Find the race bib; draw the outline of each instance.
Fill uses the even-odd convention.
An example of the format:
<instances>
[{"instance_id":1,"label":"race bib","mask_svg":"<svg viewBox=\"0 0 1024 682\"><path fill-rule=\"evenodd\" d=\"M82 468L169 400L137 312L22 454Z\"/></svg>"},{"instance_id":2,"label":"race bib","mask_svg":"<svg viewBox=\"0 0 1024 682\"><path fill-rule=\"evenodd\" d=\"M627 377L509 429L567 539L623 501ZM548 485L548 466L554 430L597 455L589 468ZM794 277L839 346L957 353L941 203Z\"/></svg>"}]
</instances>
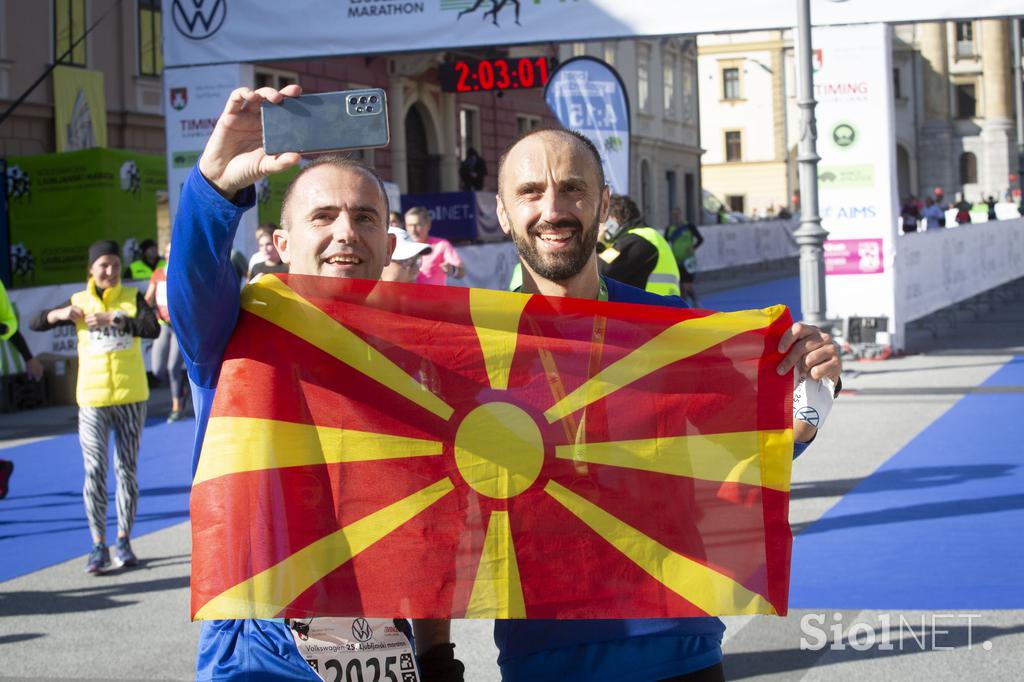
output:
<instances>
[{"instance_id":1,"label":"race bib","mask_svg":"<svg viewBox=\"0 0 1024 682\"><path fill-rule=\"evenodd\" d=\"M315 618L308 621L301 620L291 621L291 631L300 653L319 677L327 682L419 682L412 646L407 636L397 627L393 619L360 618Z\"/></svg>"},{"instance_id":2,"label":"race bib","mask_svg":"<svg viewBox=\"0 0 1024 682\"><path fill-rule=\"evenodd\" d=\"M90 351L94 354L104 354L131 349L133 337L129 331L112 326L88 330Z\"/></svg>"},{"instance_id":3,"label":"race bib","mask_svg":"<svg viewBox=\"0 0 1024 682\"><path fill-rule=\"evenodd\" d=\"M167 296L167 286L166 281L158 281L156 288L156 293L155 298L157 305L166 308L168 303Z\"/></svg>"},{"instance_id":4,"label":"race bib","mask_svg":"<svg viewBox=\"0 0 1024 682\"><path fill-rule=\"evenodd\" d=\"M692 274L696 272L697 264L697 260L695 256L691 256L683 260L683 266L688 272Z\"/></svg>"}]
</instances>

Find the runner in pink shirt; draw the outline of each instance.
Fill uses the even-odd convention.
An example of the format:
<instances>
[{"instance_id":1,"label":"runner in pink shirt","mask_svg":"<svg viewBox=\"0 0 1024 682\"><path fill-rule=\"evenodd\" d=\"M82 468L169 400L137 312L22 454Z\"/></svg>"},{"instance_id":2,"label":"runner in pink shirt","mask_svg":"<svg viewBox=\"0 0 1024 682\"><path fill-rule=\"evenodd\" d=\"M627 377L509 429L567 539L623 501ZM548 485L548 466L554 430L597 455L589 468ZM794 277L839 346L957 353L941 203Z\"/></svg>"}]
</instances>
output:
<instances>
[{"instance_id":1,"label":"runner in pink shirt","mask_svg":"<svg viewBox=\"0 0 1024 682\"><path fill-rule=\"evenodd\" d=\"M405 215L406 230L415 241L431 245L431 252L423 255L420 271L417 279L418 283L446 285L446 276L451 276L460 280L464 275L464 270L462 262L455 248L446 239L429 236L431 221L429 213L425 207L415 207L408 210Z\"/></svg>"}]
</instances>

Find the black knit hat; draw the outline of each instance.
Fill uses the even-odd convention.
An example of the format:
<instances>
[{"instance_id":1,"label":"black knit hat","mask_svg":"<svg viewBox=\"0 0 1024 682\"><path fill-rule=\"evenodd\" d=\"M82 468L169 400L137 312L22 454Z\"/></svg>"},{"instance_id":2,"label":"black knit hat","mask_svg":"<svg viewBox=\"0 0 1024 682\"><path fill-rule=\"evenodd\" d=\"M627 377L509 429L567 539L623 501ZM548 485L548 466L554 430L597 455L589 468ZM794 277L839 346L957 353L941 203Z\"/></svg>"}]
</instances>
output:
<instances>
[{"instance_id":1,"label":"black knit hat","mask_svg":"<svg viewBox=\"0 0 1024 682\"><path fill-rule=\"evenodd\" d=\"M89 249L88 260L88 267L90 268L96 260L103 256L111 255L120 257L120 248L117 242L112 240L99 240L91 245Z\"/></svg>"}]
</instances>

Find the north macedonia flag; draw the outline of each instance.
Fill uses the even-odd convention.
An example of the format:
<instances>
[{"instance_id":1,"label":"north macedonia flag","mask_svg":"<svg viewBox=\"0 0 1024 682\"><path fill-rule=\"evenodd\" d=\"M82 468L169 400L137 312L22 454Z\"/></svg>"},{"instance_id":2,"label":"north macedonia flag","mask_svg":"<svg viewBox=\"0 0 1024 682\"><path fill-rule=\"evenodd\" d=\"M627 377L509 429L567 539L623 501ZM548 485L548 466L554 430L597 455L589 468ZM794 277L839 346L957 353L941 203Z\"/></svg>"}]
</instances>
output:
<instances>
[{"instance_id":1,"label":"north macedonia flag","mask_svg":"<svg viewBox=\"0 0 1024 682\"><path fill-rule=\"evenodd\" d=\"M787 516L792 448L792 375L777 375L779 337L791 323L786 308L723 313L476 290L297 276L268 276L245 288L239 321L226 353L192 491L192 614L195 619L342 616L437 618L569 618L676 617L755 613L786 614L791 540Z\"/></svg>"}]
</instances>

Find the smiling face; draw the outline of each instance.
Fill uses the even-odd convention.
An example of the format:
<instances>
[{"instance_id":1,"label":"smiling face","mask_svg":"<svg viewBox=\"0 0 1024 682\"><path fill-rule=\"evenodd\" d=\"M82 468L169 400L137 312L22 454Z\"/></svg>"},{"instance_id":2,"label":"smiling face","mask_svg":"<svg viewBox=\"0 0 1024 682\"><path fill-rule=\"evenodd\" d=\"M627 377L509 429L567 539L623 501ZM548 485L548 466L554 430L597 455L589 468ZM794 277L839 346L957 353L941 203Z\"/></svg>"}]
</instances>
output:
<instances>
[{"instance_id":1,"label":"smiling face","mask_svg":"<svg viewBox=\"0 0 1024 682\"><path fill-rule=\"evenodd\" d=\"M596 244L599 226L607 217L609 196L607 188L602 186L593 156L582 143L566 133L546 131L522 139L506 155L499 180L498 215L502 228L513 239L520 256L528 268L543 279L555 282L564 282L579 274L591 259L596 259Z\"/></svg>"},{"instance_id":2,"label":"smiling face","mask_svg":"<svg viewBox=\"0 0 1024 682\"><path fill-rule=\"evenodd\" d=\"M307 170L296 180L282 217L285 228L274 232L274 241L282 260L289 265L289 273L378 280L394 249L394 238L387 233L387 205L378 182L368 171L355 167L343 167L325 164Z\"/></svg>"},{"instance_id":3,"label":"smiling face","mask_svg":"<svg viewBox=\"0 0 1024 682\"><path fill-rule=\"evenodd\" d=\"M117 286L120 282L121 266L121 259L115 255L104 255L94 261L90 267L90 275L98 288L107 289Z\"/></svg>"}]
</instances>

